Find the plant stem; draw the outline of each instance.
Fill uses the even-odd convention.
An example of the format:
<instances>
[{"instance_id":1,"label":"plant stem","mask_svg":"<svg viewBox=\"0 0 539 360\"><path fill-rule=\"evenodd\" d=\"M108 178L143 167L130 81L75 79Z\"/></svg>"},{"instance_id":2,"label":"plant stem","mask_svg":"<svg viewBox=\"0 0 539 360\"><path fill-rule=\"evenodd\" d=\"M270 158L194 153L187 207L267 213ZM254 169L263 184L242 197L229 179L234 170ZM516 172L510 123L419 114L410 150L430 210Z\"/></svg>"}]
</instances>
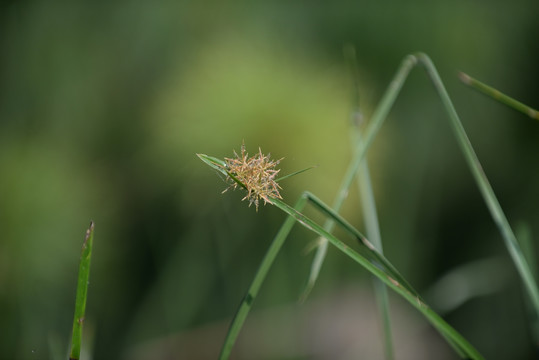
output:
<instances>
[{"instance_id":1,"label":"plant stem","mask_svg":"<svg viewBox=\"0 0 539 360\"><path fill-rule=\"evenodd\" d=\"M241 303L234 317L227 334L219 359L228 359L234 345L245 320L251 308L253 300L255 299L262 284L266 276L278 253L292 228L295 223L295 218L288 217L280 229L267 251L244 298ZM303 208L307 199L302 197L296 204L296 208Z\"/></svg>"},{"instance_id":2,"label":"plant stem","mask_svg":"<svg viewBox=\"0 0 539 360\"><path fill-rule=\"evenodd\" d=\"M500 102L510 107L527 115L533 119L539 120L539 111L536 110L507 95L504 94L498 90L460 71L459 76L460 80L465 84Z\"/></svg>"},{"instance_id":3,"label":"plant stem","mask_svg":"<svg viewBox=\"0 0 539 360\"><path fill-rule=\"evenodd\" d=\"M357 183L359 191L359 196L366 228L366 232L368 237L376 249L383 255L383 249L380 229L373 189L372 188L367 159L365 158L360 167L357 173ZM388 293L385 285L374 277L373 283L377 305L381 320L384 348L384 352L386 360L392 360L394 357L394 349L392 337L391 322ZM353 106L351 115L352 131L352 143L354 147L361 144L362 141L360 127L362 119L360 107L360 96L359 74L356 54L354 46L347 46L344 50L344 55L348 62L352 76L354 87Z\"/></svg>"},{"instance_id":4,"label":"plant stem","mask_svg":"<svg viewBox=\"0 0 539 360\"><path fill-rule=\"evenodd\" d=\"M482 359L480 353L463 337L425 304L419 295L386 258L377 251L374 247L362 234L339 215L311 193L305 192L293 208L277 198L272 199L272 204L289 215L267 252L232 322L219 359L228 359L233 346L241 328L264 279L279 250L286 239L296 221L319 236L325 238L341 251L370 272L388 286L403 297L424 315L456 351L461 356L476 359ZM330 218L358 240L360 245L358 251L354 250L325 230L311 219L300 213L308 201L313 204L317 209ZM198 153L199 158L216 170L224 174L228 174L225 168L221 165L223 161Z\"/></svg>"},{"instance_id":5,"label":"plant stem","mask_svg":"<svg viewBox=\"0 0 539 360\"><path fill-rule=\"evenodd\" d=\"M367 161L365 159L361 166L357 176L360 199L364 216L367 236L378 251L383 255L383 249L376 207ZM385 285L375 278L373 282L376 298L382 322L382 329L384 340L385 357L388 360L394 359L394 355L391 326L391 318L390 314L388 293ZM361 142L361 136L357 128L356 144Z\"/></svg>"},{"instance_id":6,"label":"plant stem","mask_svg":"<svg viewBox=\"0 0 539 360\"><path fill-rule=\"evenodd\" d=\"M372 116L371 120L363 138L364 141L356 146L352 159L347 169L332 206L335 211L339 212L348 194L350 187L362 161L369 147L388 114L408 75L417 62L417 58L409 54L401 63L397 72ZM327 251L327 240L323 238L318 238L319 245L312 264L308 284L305 291L306 295L314 285L318 276ZM324 230L331 233L335 225L332 219L328 219L324 224Z\"/></svg>"},{"instance_id":7,"label":"plant stem","mask_svg":"<svg viewBox=\"0 0 539 360\"><path fill-rule=\"evenodd\" d=\"M449 117L454 132L463 153L491 215L499 230L503 237L507 249L516 267L534 307L537 316L539 316L539 290L525 258L506 217L483 170L463 127L456 111L433 63L427 55L420 53L416 55L421 64L424 66L438 93Z\"/></svg>"},{"instance_id":8,"label":"plant stem","mask_svg":"<svg viewBox=\"0 0 539 360\"><path fill-rule=\"evenodd\" d=\"M456 111L434 65L428 56L422 53L406 56L401 64L397 73L385 93L379 105L376 109L365 132L364 142L358 144L356 152L347 171L333 208L338 212L347 194L349 186L367 151L382 125L411 69L418 63L422 64L439 95L450 121L451 125L460 147L493 219L497 226L503 238L507 249L515 265L533 305L535 312L539 317L539 290L525 258L487 178L468 138ZM315 257L310 278L311 288L318 275L321 264L327 250L320 246ZM323 228L331 232L333 225L329 220Z\"/></svg>"},{"instance_id":9,"label":"plant stem","mask_svg":"<svg viewBox=\"0 0 539 360\"><path fill-rule=\"evenodd\" d=\"M523 253L529 264L532 272L532 274L537 274L538 267L537 266L537 262L535 254L535 248L532 237L531 230L528 224L522 222L518 224L516 231L516 236L518 240L521 245ZM529 311L530 316L530 326L532 335L534 339L534 345L537 351L539 348L539 318L533 307L529 301L526 302L528 313Z\"/></svg>"},{"instance_id":10,"label":"plant stem","mask_svg":"<svg viewBox=\"0 0 539 360\"><path fill-rule=\"evenodd\" d=\"M75 309L73 324L73 328L71 345L70 360L76 360L80 359L82 332L83 325L85 317L85 311L87 298L89 274L94 232L94 223L91 221L89 228L86 232L85 239L83 243L80 260L77 287Z\"/></svg>"},{"instance_id":11,"label":"plant stem","mask_svg":"<svg viewBox=\"0 0 539 360\"><path fill-rule=\"evenodd\" d=\"M401 278L398 273L388 275L387 270L392 267L383 256L379 255L378 260L373 264L361 253L357 252L348 246L307 217L300 213L301 207L292 208L281 200L276 199L273 204L291 216L303 226L308 229L325 238L337 248L374 275L386 285L403 297L426 317L429 321L449 343L461 357L466 357L474 359L483 359L482 355L464 338L421 300L417 292L406 284L400 283ZM334 211L310 193L304 193L304 196L316 207L328 216L336 216ZM343 228L356 236L360 233L353 228L350 229L346 223L343 224L340 218L334 218L335 221L341 225L345 225ZM365 248L377 254L377 251L366 244ZM385 266L383 270L379 267L381 265ZM398 280L391 276L399 276Z\"/></svg>"}]
</instances>

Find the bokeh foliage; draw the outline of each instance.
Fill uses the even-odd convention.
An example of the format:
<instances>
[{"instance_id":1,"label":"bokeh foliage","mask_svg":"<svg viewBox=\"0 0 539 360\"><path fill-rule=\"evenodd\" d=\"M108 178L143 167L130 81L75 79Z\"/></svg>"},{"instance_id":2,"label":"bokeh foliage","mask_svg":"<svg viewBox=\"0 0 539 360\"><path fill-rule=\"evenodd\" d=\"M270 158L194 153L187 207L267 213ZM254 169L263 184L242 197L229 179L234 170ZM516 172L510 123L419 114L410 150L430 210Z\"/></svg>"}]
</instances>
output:
<instances>
[{"instance_id":1,"label":"bokeh foliage","mask_svg":"<svg viewBox=\"0 0 539 360\"><path fill-rule=\"evenodd\" d=\"M2 3L0 15L0 358L62 358L66 354L74 303L78 255L88 221L94 219L96 228L85 332L87 346L96 359L122 357L139 342L190 331L204 325L226 320L233 313L267 246L285 217L273 208L261 208L258 214L240 201L240 193L219 194L226 186L197 160L195 152L227 157L244 142L252 153L259 147L281 159L284 173L318 164L318 168L283 182L285 200L291 204L302 190L310 190L328 203L333 198L350 155L349 134L352 82L341 51L345 42L355 45L360 65L362 112L367 119L403 56L418 49L429 54L437 66L510 222L526 221L535 237L539 236L539 128L535 122L460 85L455 70L464 71L537 108L539 46L538 5L534 0L502 3L458 1L372 1L325 4L252 1L228 3L126 1L117 3L26 1ZM492 256L509 259L454 140L438 100L425 75L418 72L411 76L369 156L386 255L420 291L429 287L444 272L475 259ZM487 358L534 358L521 289L513 268L504 267L510 280L497 294L472 300L447 317ZM295 301L302 289L311 259L300 253L312 237L300 230L286 244L254 308L262 309ZM366 276L331 252L313 298L350 283L366 283ZM343 214L361 228L358 203L352 193ZM226 330L206 342L219 345ZM176 353L177 358L192 358L196 355Z\"/></svg>"}]
</instances>

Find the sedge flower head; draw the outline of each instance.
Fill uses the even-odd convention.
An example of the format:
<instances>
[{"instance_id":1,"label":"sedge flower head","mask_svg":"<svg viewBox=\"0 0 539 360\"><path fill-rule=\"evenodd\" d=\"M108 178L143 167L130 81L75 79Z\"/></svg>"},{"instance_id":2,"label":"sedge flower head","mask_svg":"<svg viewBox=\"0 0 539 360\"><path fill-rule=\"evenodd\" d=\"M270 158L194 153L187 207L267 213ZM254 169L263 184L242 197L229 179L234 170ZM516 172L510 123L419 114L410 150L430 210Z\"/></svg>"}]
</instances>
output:
<instances>
[{"instance_id":1,"label":"sedge flower head","mask_svg":"<svg viewBox=\"0 0 539 360\"><path fill-rule=\"evenodd\" d=\"M258 212L260 199L264 200L264 205L268 203L272 204L271 198L283 199L279 192L281 188L275 180L276 177L280 170L275 168L279 164L282 159L278 160L271 160L270 154L264 155L260 148L256 155L249 157L244 144L242 144L240 156L234 151L234 158L225 158L226 168L227 172L244 185L248 194L242 200L249 200L249 206L254 204ZM229 175L227 180L232 184L222 192L225 192L231 188L235 189L240 186L233 178Z\"/></svg>"}]
</instances>

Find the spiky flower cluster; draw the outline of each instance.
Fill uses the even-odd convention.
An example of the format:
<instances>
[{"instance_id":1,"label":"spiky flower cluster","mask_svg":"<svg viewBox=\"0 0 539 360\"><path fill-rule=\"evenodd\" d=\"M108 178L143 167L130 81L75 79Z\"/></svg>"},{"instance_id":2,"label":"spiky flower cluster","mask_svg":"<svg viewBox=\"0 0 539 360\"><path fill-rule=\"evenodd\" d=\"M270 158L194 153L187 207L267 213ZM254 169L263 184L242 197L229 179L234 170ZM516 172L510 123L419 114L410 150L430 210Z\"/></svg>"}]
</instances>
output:
<instances>
[{"instance_id":1,"label":"spiky flower cluster","mask_svg":"<svg viewBox=\"0 0 539 360\"><path fill-rule=\"evenodd\" d=\"M243 143L240 156L234 151L235 158L225 158L227 172L234 176L240 182L244 185L247 191L247 195L242 200L249 200L249 207L254 203L258 212L259 200L264 199L264 205L268 203L272 204L271 198L282 198L279 192L280 187L275 179L280 170L275 169L282 159L278 160L270 160L270 154L264 155L259 147L259 153L249 158ZM229 176L228 180L231 184L223 193L231 188L235 189L240 185Z\"/></svg>"}]
</instances>

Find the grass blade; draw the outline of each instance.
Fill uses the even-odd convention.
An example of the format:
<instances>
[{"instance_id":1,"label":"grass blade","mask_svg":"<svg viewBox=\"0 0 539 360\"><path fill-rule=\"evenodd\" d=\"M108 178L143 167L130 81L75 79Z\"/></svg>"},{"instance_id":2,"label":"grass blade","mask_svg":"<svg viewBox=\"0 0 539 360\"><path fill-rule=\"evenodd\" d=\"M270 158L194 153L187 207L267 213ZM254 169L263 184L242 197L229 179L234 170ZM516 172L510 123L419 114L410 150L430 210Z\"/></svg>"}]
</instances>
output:
<instances>
[{"instance_id":1,"label":"grass blade","mask_svg":"<svg viewBox=\"0 0 539 360\"><path fill-rule=\"evenodd\" d=\"M523 253L527 260L530 266L532 274L537 274L538 270L537 261L535 253L535 249L530 226L526 223L522 222L518 224L516 231L516 236L522 247ZM530 319L530 326L532 335L535 340L534 345L536 350L539 351L539 317L534 311L532 304L528 300L526 304Z\"/></svg>"},{"instance_id":2,"label":"grass blade","mask_svg":"<svg viewBox=\"0 0 539 360\"><path fill-rule=\"evenodd\" d=\"M385 93L379 105L376 109L365 132L364 142L359 144L347 171L333 208L338 212L346 196L352 180L374 138L380 129L402 86L411 69L417 64L423 65L439 96L447 114L458 143L477 184L489 211L503 238L505 245L518 272L534 308L535 313L539 318L539 290L525 258L502 209L485 174L469 140L452 102L434 65L428 56L422 53L406 56L401 64L397 73ZM319 270L326 251L323 246L320 246L312 266L310 277L311 288L318 275L315 271ZM333 227L332 221L328 221L324 229L331 231Z\"/></svg>"},{"instance_id":3,"label":"grass blade","mask_svg":"<svg viewBox=\"0 0 539 360\"><path fill-rule=\"evenodd\" d=\"M434 65L428 56L420 53L417 57L420 62L424 67L440 97L450 120L451 124L460 147L464 154L465 158L494 221L503 237L507 249L512 259L523 282L526 290L535 310L536 316L539 316L539 291L533 275L504 213L484 172L468 138L456 111Z\"/></svg>"},{"instance_id":4,"label":"grass blade","mask_svg":"<svg viewBox=\"0 0 539 360\"><path fill-rule=\"evenodd\" d=\"M279 182L286 179L291 177L302 173L315 168L319 166L311 166L304 169L294 172L290 174L285 175L275 180L277 182Z\"/></svg>"},{"instance_id":5,"label":"grass blade","mask_svg":"<svg viewBox=\"0 0 539 360\"><path fill-rule=\"evenodd\" d=\"M94 231L94 224L92 221L86 233L84 242L82 248L79 266L79 270L77 286L76 298L72 337L71 345L70 360L76 360L80 359L82 332L83 325L85 317L85 313L89 280L90 263L91 259L93 241Z\"/></svg>"},{"instance_id":6,"label":"grass blade","mask_svg":"<svg viewBox=\"0 0 539 360\"><path fill-rule=\"evenodd\" d=\"M246 294L241 303L233 319L226 336L224 344L219 357L220 360L228 359L239 333L263 282L279 251L295 223L294 217L288 217L283 224L268 249L248 289ZM303 197L296 203L296 208L303 208L307 200Z\"/></svg>"},{"instance_id":7,"label":"grass blade","mask_svg":"<svg viewBox=\"0 0 539 360\"><path fill-rule=\"evenodd\" d=\"M478 80L460 71L459 76L460 80L465 84L498 101L514 109L527 115L533 119L539 120L539 111L536 110L524 104L519 101L508 96L504 94L498 90L485 84Z\"/></svg>"},{"instance_id":8,"label":"grass blade","mask_svg":"<svg viewBox=\"0 0 539 360\"><path fill-rule=\"evenodd\" d=\"M196 154L201 160L209 166L226 176L228 174L225 169L226 169L226 164L223 160L204 154Z\"/></svg>"},{"instance_id":9,"label":"grass blade","mask_svg":"<svg viewBox=\"0 0 539 360\"><path fill-rule=\"evenodd\" d=\"M437 310L439 314L444 315L455 310L472 299L477 297L491 295L500 291L509 284L511 271L510 267L510 263L498 258L489 258L472 261L454 268L444 274L433 284L425 292L425 296L429 301ZM491 275L496 273L496 278Z\"/></svg>"},{"instance_id":10,"label":"grass blade","mask_svg":"<svg viewBox=\"0 0 539 360\"><path fill-rule=\"evenodd\" d=\"M364 217L367 235L376 249L383 255L383 248L374 195L372 188L367 161L365 159L361 166L357 176L357 181L359 190L360 200ZM382 331L384 335L384 346L386 359L390 360L394 358L389 305L389 301L387 289L384 285L375 279L374 286L376 299L381 317L382 323ZM361 136L358 129L356 136L357 140L353 143L361 143Z\"/></svg>"},{"instance_id":11,"label":"grass blade","mask_svg":"<svg viewBox=\"0 0 539 360\"><path fill-rule=\"evenodd\" d=\"M318 235L327 239L333 245L363 267L370 272L386 285L404 298L413 306L423 314L427 319L441 334L455 350L460 356L475 359L483 359L482 355L461 335L423 302L416 291L408 285L401 283L393 277L396 274L392 272L388 274L387 269L394 269L392 265L382 256L378 258L382 261L374 264L370 261L360 252L358 252L348 246L310 219L302 214L296 209L289 206L281 200L276 199L273 204L297 220L300 224ZM326 214L335 213L324 204L315 200L315 202L307 192L304 196L308 198L318 208ZM371 251L376 252L374 248L364 247ZM335 221L340 224L341 220L336 218ZM382 270L379 265L384 265ZM359 233L356 229L354 233Z\"/></svg>"},{"instance_id":12,"label":"grass blade","mask_svg":"<svg viewBox=\"0 0 539 360\"><path fill-rule=\"evenodd\" d=\"M365 223L367 236L378 251L383 255L383 248L374 195L372 188L367 159L364 159L357 174L357 183L359 191L359 195ZM385 285L375 278L373 283L377 305L381 320L384 348L384 352L386 360L392 360L394 356L388 293ZM348 61L355 89L353 99L353 112L351 117L353 129L352 130L352 143L354 146L361 145L362 140L359 126L362 120L359 98L360 91L358 65L354 46L347 46L344 50L345 57Z\"/></svg>"},{"instance_id":13,"label":"grass blade","mask_svg":"<svg viewBox=\"0 0 539 360\"><path fill-rule=\"evenodd\" d=\"M409 73L417 63L416 57L412 55L408 55L401 63L390 85L387 89L373 114L364 136L364 141L357 145L350 163L347 169L334 201L332 207L338 214L348 194L351 185L368 148L374 139L393 105ZM308 294L316 282L318 275L327 252L327 240L323 238L318 238L319 245L312 264L310 273L308 283L304 292L304 297ZM329 219L324 224L324 230L331 233L335 225L333 220Z\"/></svg>"},{"instance_id":14,"label":"grass blade","mask_svg":"<svg viewBox=\"0 0 539 360\"><path fill-rule=\"evenodd\" d=\"M423 314L451 345L459 355L475 359L482 359L482 357L472 345L423 302L419 295L393 266L388 260L384 258L364 236L333 210L312 194L305 192L294 209L276 197L271 203L289 215L267 252L256 274L254 279L235 316L227 335L221 354L219 359L227 359L253 302L268 271L287 236L296 221L319 236L326 239L341 251L363 267L404 298ZM335 224L339 224L344 229L360 241L360 246L357 252L332 235L300 212L305 206L307 201L311 202L314 206L324 214L332 218ZM218 163L212 161L210 157L203 157L218 168Z\"/></svg>"}]
</instances>

